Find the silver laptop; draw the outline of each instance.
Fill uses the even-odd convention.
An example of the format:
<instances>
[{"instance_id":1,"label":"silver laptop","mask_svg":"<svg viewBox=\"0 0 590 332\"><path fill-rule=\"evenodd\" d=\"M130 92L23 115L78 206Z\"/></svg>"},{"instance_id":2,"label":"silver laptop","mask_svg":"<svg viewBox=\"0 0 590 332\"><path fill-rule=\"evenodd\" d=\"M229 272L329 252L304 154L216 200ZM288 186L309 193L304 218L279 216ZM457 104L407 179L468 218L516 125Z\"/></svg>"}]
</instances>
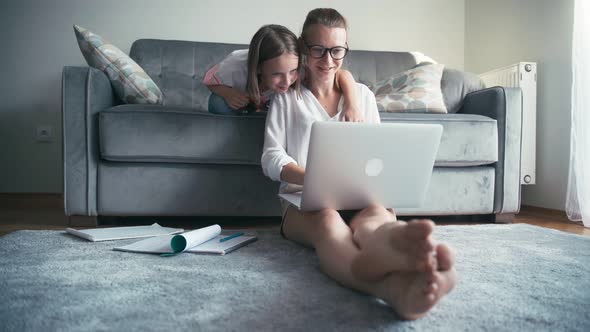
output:
<instances>
[{"instance_id":1,"label":"silver laptop","mask_svg":"<svg viewBox=\"0 0 590 332\"><path fill-rule=\"evenodd\" d=\"M303 211L314 211L325 208L341 210L363 209L371 204L379 204L387 208L416 208L422 205L430 180L443 129L441 125L431 124L384 123L379 124L319 121L313 124L309 146L303 191L296 193L285 193L278 195Z\"/></svg>"}]
</instances>

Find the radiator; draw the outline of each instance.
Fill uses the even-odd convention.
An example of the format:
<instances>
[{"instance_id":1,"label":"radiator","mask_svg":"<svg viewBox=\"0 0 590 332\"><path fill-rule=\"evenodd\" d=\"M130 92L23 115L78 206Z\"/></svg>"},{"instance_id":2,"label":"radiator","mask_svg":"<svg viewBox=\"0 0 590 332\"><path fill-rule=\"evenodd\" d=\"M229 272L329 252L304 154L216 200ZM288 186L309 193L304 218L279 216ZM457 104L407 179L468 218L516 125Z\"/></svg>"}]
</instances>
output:
<instances>
[{"instance_id":1,"label":"radiator","mask_svg":"<svg viewBox=\"0 0 590 332\"><path fill-rule=\"evenodd\" d=\"M497 86L508 87L519 87L522 91L522 108L523 112L522 117L521 165L520 174L521 184L528 185L536 183L535 172L536 146L536 106L537 84L537 66L535 62L520 62L515 64L480 74L479 77L483 80L487 87Z\"/></svg>"}]
</instances>

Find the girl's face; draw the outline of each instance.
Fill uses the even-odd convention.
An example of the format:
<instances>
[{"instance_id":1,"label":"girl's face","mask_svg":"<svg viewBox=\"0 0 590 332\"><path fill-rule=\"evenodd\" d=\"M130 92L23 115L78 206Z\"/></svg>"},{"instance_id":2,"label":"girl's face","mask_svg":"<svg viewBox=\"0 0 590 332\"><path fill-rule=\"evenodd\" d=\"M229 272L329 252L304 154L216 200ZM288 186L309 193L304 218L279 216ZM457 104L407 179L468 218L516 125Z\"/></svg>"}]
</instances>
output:
<instances>
[{"instance_id":1,"label":"girl's face","mask_svg":"<svg viewBox=\"0 0 590 332\"><path fill-rule=\"evenodd\" d=\"M321 81L333 81L336 71L341 68L343 59L335 60L332 54L336 54L337 59L340 55L341 48L346 48L347 34L345 28L329 27L319 24L314 24L309 27L307 40L305 40L307 50L306 65L312 80ZM324 55L318 58L321 53L322 48L324 48ZM333 49L331 52L326 49Z\"/></svg>"},{"instance_id":2,"label":"girl's face","mask_svg":"<svg viewBox=\"0 0 590 332\"><path fill-rule=\"evenodd\" d=\"M285 93L289 88L298 78L298 56L286 52L279 56L265 61L260 67L260 75L262 90L271 90L276 93Z\"/></svg>"}]
</instances>

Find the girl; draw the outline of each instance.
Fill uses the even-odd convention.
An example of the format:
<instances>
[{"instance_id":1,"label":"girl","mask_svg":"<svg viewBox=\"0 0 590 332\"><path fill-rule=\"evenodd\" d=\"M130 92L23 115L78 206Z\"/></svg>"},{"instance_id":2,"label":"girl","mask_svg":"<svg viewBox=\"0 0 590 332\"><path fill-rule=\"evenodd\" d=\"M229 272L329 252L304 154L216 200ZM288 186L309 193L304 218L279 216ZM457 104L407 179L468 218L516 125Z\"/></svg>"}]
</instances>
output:
<instances>
[{"instance_id":1,"label":"girl","mask_svg":"<svg viewBox=\"0 0 590 332\"><path fill-rule=\"evenodd\" d=\"M284 93L294 84L295 90L299 91L298 72L300 62L297 38L292 32L282 25L266 25L259 29L253 37L248 50L238 50L233 52L220 63L211 68L204 76L203 82L212 92L209 101L209 112L219 114L247 113L255 111L267 111L273 94L278 93ZM337 82L341 85L345 95L344 101L346 110L341 118L346 121L363 121L356 108L355 83L351 74L347 71L341 70L338 74Z\"/></svg>"},{"instance_id":2,"label":"girl","mask_svg":"<svg viewBox=\"0 0 590 332\"><path fill-rule=\"evenodd\" d=\"M284 237L313 248L318 256L322 270L337 282L354 289L371 294L386 301L405 319L415 319L421 317L443 296L453 287L455 280L452 254L446 245L435 245L432 239L433 223L427 219L408 222L397 221L394 212L377 205L368 207L360 211L339 211L328 209L312 212L302 212L282 200L283 220L281 231ZM336 82L336 76L348 51L345 19L335 9L315 9L309 13L303 26L300 42L306 74L299 96L291 90L275 97L266 119L265 140L261 161L264 173L272 179L281 182L280 192L288 192L303 185L308 146L312 122L336 120L342 111L340 104L343 92ZM358 106L367 122L380 123L374 95L365 85L357 84Z\"/></svg>"}]
</instances>

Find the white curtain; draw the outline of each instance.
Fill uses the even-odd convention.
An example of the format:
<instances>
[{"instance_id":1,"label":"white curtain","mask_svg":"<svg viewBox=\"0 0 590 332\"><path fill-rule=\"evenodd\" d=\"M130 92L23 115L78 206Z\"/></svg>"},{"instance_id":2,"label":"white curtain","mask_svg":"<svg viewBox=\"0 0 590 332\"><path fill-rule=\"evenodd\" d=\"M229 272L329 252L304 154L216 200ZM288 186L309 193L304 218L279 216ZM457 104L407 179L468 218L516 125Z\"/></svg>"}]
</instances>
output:
<instances>
[{"instance_id":1,"label":"white curtain","mask_svg":"<svg viewBox=\"0 0 590 332\"><path fill-rule=\"evenodd\" d=\"M573 84L572 82L571 138L570 163L568 187L566 202L566 211L570 220L582 221L585 227L590 227L590 0L575 0L574 11L574 18L572 64Z\"/></svg>"}]
</instances>

